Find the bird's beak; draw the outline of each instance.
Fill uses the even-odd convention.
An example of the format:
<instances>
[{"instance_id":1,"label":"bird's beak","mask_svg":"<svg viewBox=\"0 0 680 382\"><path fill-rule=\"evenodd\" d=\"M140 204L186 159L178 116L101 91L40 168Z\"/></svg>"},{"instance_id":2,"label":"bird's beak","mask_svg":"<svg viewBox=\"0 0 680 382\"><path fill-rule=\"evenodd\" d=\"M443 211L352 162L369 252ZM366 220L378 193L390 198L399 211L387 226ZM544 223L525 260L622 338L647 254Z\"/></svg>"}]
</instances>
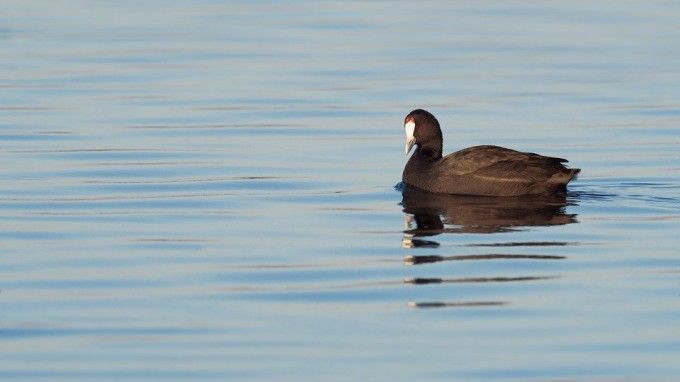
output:
<instances>
[{"instance_id":1,"label":"bird's beak","mask_svg":"<svg viewBox=\"0 0 680 382\"><path fill-rule=\"evenodd\" d=\"M409 153L416 141L415 136L414 138L415 125L414 121L410 120L404 125L406 135L405 150L405 156Z\"/></svg>"},{"instance_id":2,"label":"bird's beak","mask_svg":"<svg viewBox=\"0 0 680 382\"><path fill-rule=\"evenodd\" d=\"M407 138L405 144L405 155L407 155L411 150L415 143L415 138L411 137L412 138Z\"/></svg>"}]
</instances>

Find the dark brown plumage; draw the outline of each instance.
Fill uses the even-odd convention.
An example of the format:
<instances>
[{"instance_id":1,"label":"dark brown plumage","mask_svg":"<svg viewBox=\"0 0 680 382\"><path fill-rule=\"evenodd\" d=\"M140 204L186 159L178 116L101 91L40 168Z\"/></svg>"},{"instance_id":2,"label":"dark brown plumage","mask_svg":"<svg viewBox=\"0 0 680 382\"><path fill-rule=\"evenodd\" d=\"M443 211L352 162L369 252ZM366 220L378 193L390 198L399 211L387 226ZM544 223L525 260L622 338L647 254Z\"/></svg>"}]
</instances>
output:
<instances>
[{"instance_id":1,"label":"dark brown plumage","mask_svg":"<svg viewBox=\"0 0 680 382\"><path fill-rule=\"evenodd\" d=\"M442 133L438 122L434 116L425 110L417 109L407 115L404 121L407 135L406 152L414 145L418 146L404 168L402 179L407 184L425 191L449 194L492 196L514 196L536 194L547 194L564 193L567 185L581 170L564 167L566 159L544 156L533 153L525 153L497 146L487 145L470 147L442 157Z\"/></svg>"}]
</instances>

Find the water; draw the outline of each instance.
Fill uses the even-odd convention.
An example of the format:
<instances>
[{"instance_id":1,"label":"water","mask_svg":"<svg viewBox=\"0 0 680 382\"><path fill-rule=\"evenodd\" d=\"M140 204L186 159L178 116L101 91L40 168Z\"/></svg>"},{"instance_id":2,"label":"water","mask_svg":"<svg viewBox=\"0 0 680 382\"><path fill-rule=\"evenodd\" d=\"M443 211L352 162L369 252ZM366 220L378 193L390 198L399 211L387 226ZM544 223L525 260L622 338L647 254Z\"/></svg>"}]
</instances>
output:
<instances>
[{"instance_id":1,"label":"water","mask_svg":"<svg viewBox=\"0 0 680 382\"><path fill-rule=\"evenodd\" d=\"M30 2L5 0L0 18L0 310L0 378L4 381L265 380L672 381L680 374L680 240L680 52L679 5L673 2L536 3L532 2L322 2ZM570 159L582 172L566 199L504 202L457 198L430 199L396 190L404 166L402 118L416 106L432 110L444 126L445 152L476 144L496 144Z\"/></svg>"}]
</instances>

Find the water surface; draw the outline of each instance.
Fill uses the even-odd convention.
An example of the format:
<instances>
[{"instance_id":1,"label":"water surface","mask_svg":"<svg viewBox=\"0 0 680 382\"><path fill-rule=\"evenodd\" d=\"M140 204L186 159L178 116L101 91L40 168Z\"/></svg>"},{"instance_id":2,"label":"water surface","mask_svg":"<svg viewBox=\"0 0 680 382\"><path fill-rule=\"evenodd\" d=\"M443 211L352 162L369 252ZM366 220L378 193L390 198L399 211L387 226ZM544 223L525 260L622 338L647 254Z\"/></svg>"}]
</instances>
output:
<instances>
[{"instance_id":1,"label":"water surface","mask_svg":"<svg viewBox=\"0 0 680 382\"><path fill-rule=\"evenodd\" d=\"M0 379L10 381L256 380L673 381L680 373L680 240L680 51L679 6L671 1L541 3L529 2L296 2L25 2L8 0L0 20ZM513 200L422 196L398 185L404 167L402 118L416 106L433 111L443 125L446 152L477 144L496 144L568 159L583 171L564 199Z\"/></svg>"}]
</instances>

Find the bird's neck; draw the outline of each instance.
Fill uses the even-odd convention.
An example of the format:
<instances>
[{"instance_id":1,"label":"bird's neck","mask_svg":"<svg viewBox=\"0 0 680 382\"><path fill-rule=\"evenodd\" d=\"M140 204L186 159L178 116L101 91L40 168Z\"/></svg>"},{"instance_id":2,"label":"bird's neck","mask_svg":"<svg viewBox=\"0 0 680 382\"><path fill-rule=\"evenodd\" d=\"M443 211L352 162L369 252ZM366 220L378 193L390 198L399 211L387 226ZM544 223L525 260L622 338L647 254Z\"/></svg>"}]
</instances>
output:
<instances>
[{"instance_id":1,"label":"bird's neck","mask_svg":"<svg viewBox=\"0 0 680 382\"><path fill-rule=\"evenodd\" d=\"M417 155L421 157L433 160L441 159L442 155L442 146L441 142L437 143L428 143L430 144L419 145L413 156Z\"/></svg>"}]
</instances>

